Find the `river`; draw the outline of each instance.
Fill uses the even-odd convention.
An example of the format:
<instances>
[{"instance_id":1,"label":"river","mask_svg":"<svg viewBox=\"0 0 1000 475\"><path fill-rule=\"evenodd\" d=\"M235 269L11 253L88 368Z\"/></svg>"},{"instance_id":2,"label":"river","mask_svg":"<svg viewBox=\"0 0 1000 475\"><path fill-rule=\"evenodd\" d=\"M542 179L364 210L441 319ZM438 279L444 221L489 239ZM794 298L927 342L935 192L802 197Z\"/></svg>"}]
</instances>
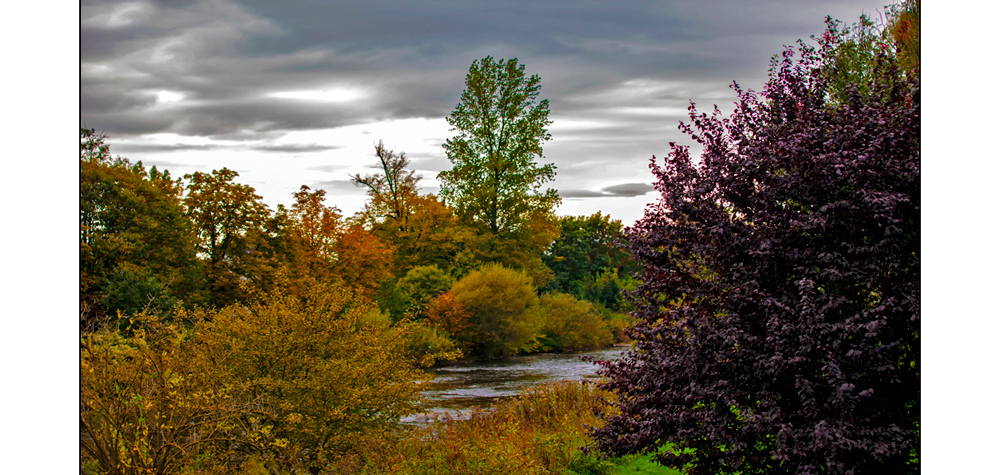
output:
<instances>
[{"instance_id":1,"label":"river","mask_svg":"<svg viewBox=\"0 0 1000 475\"><path fill-rule=\"evenodd\" d=\"M496 399L515 396L527 387L541 383L563 379L576 380L596 377L597 365L581 359L584 355L603 360L616 360L626 347L615 347L591 352L564 354L537 354L486 361L448 363L433 370L434 377L424 395L428 402L425 413L404 418L403 423L423 423L433 414L447 414L460 419L474 406L485 407Z\"/></svg>"}]
</instances>

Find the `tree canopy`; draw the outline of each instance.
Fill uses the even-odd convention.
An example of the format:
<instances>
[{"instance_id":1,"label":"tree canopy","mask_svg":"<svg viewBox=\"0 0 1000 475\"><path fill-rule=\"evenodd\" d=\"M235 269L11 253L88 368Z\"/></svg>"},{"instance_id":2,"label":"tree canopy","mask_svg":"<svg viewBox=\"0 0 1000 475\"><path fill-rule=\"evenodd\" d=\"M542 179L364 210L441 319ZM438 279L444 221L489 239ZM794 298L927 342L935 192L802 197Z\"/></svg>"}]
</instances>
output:
<instances>
[{"instance_id":1,"label":"tree canopy","mask_svg":"<svg viewBox=\"0 0 1000 475\"><path fill-rule=\"evenodd\" d=\"M554 189L539 192L541 185L555 177L555 165L549 164L539 166L535 160L542 157L542 144L551 138L546 128L551 124L547 100L537 101L540 89L539 75L526 76L524 66L514 59L496 61L490 56L473 62L466 77L466 87L458 104L447 120L456 135L445 142L444 147L453 168L437 175L442 185L441 194L447 204L455 208L457 215L468 223L481 226L493 233L501 233L518 230L536 210L552 210L560 201Z\"/></svg>"},{"instance_id":2,"label":"tree canopy","mask_svg":"<svg viewBox=\"0 0 1000 475\"><path fill-rule=\"evenodd\" d=\"M630 274L638 271L638 267L625 247L622 222L598 213L589 216L566 216L559 219L559 233L544 253L542 257L544 264L553 271L554 277L549 288L580 297L584 295L584 288L603 273L620 271L624 274ZM617 300L617 295L610 296Z\"/></svg>"},{"instance_id":3,"label":"tree canopy","mask_svg":"<svg viewBox=\"0 0 1000 475\"><path fill-rule=\"evenodd\" d=\"M103 135L91 129L81 129L80 192L80 257L81 313L85 320L114 315L116 310L134 313L148 303L165 302L176 296L187 296L197 276L193 231L185 217L181 201L182 188L179 182L154 167L148 170L140 163L132 163L121 157L112 157ZM166 310L167 305L160 305L160 310Z\"/></svg>"},{"instance_id":4,"label":"tree canopy","mask_svg":"<svg viewBox=\"0 0 1000 475\"><path fill-rule=\"evenodd\" d=\"M650 163L660 198L627 233L632 252L645 268L634 297L638 322L631 330L636 349L618 361L603 364L604 387L616 391L618 415L609 416L607 425L594 431L598 449L617 455L654 450L669 442L670 448L655 457L662 463L698 474L741 473L915 473L920 416L919 324L920 275L919 76L902 72L894 55L879 56L870 74L856 77L865 85L831 83L830 67L837 67L836 47L816 50L800 44L798 56L791 48L772 64L772 75L761 94L736 89L739 99L733 116L698 114L692 103L689 123L681 127L704 147L700 163L693 162L687 147L674 144L667 159ZM830 87L843 87L843 95L830 103Z\"/></svg>"},{"instance_id":5,"label":"tree canopy","mask_svg":"<svg viewBox=\"0 0 1000 475\"><path fill-rule=\"evenodd\" d=\"M414 206L413 201L418 195L417 183L422 178L412 170L406 170L410 163L405 153L387 149L381 140L375 146L375 151L382 173L362 176L358 173L351 177L351 182L357 186L366 186L369 199L362 214L365 220L371 224L383 223L397 231L406 231L408 227L408 219Z\"/></svg>"},{"instance_id":6,"label":"tree canopy","mask_svg":"<svg viewBox=\"0 0 1000 475\"><path fill-rule=\"evenodd\" d=\"M257 242L261 237L262 226L270 214L268 209L253 187L235 182L238 172L225 168L208 173L198 172L184 176L189 180L184 204L187 216L191 223L197 237L196 250L207 257L205 264L211 303L220 306L234 302L240 294L239 288L240 274L246 274L246 266L255 260L254 252Z\"/></svg>"}]
</instances>

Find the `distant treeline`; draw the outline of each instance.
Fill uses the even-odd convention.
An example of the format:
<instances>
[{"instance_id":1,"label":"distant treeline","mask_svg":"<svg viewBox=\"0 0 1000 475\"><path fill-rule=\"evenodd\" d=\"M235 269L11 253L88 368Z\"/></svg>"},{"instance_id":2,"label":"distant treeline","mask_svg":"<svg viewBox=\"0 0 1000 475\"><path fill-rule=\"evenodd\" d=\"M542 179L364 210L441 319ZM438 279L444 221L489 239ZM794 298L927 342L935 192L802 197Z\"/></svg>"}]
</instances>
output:
<instances>
[{"instance_id":1,"label":"distant treeline","mask_svg":"<svg viewBox=\"0 0 1000 475\"><path fill-rule=\"evenodd\" d=\"M626 308L621 291L636 285L630 276L638 267L621 245L622 224L604 215L558 218L550 213L534 213L515 229L496 231L461 219L436 196L418 193L417 182L404 155L375 146L386 174L354 178L357 183L369 186L370 198L364 210L349 218L325 201L325 191L302 186L291 206L270 210L251 186L237 183L238 173L228 169L198 172L176 179L167 172L112 155L103 135L81 128L80 269L81 323L86 330L122 322L141 312L168 318L180 308L219 308L247 301L252 292L283 288L297 294L318 283L340 285L375 303L378 309L393 321L412 319L426 327L419 345L439 349L461 349L466 356L487 357L534 351L578 350L606 345L622 337Z\"/></svg>"}]
</instances>

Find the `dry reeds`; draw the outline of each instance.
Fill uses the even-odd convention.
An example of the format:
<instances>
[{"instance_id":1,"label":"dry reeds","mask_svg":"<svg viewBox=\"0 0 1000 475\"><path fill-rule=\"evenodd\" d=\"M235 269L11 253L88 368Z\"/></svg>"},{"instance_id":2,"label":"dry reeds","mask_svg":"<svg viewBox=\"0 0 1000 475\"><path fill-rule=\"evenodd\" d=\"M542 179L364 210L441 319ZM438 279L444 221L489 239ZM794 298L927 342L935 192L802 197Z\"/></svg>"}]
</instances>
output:
<instances>
[{"instance_id":1,"label":"dry reeds","mask_svg":"<svg viewBox=\"0 0 1000 475\"><path fill-rule=\"evenodd\" d=\"M488 408L474 410L468 419L460 420L444 417L425 428L417 429L394 442L392 447L382 447L379 454L372 453L366 469L368 473L413 474L497 474L527 474L604 473L611 467L610 463L581 452L580 447L589 444L588 427L601 424L598 412L603 409L602 394L592 383L584 381L558 381L527 389L520 396L499 402Z\"/></svg>"}]
</instances>

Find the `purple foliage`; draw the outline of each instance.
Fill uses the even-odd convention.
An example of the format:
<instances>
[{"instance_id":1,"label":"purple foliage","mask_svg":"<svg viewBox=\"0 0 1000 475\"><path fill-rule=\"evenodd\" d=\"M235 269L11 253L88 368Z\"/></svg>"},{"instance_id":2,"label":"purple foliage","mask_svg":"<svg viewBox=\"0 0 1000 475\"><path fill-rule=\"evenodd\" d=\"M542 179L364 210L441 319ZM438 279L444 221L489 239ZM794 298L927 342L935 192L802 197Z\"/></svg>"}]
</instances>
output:
<instances>
[{"instance_id":1,"label":"purple foliage","mask_svg":"<svg viewBox=\"0 0 1000 475\"><path fill-rule=\"evenodd\" d=\"M667 159L650 163L661 197L627 233L636 259L643 263L642 284L633 294L638 322L631 330L636 348L620 361L603 362L604 388L617 392L619 415L609 416L607 426L594 429L595 448L612 456L646 452L670 442L676 450L658 455L659 462L700 474L735 473L913 473L919 435L919 198L919 78L899 74L891 57L881 63L869 95L851 94L840 103L830 102L821 68L828 58L801 44L797 53L791 49L772 64L772 77L761 94L734 87L740 99L732 116L699 114L690 106L690 124L680 126L705 148L700 163L693 163L686 147L674 145Z\"/></svg>"}]
</instances>

